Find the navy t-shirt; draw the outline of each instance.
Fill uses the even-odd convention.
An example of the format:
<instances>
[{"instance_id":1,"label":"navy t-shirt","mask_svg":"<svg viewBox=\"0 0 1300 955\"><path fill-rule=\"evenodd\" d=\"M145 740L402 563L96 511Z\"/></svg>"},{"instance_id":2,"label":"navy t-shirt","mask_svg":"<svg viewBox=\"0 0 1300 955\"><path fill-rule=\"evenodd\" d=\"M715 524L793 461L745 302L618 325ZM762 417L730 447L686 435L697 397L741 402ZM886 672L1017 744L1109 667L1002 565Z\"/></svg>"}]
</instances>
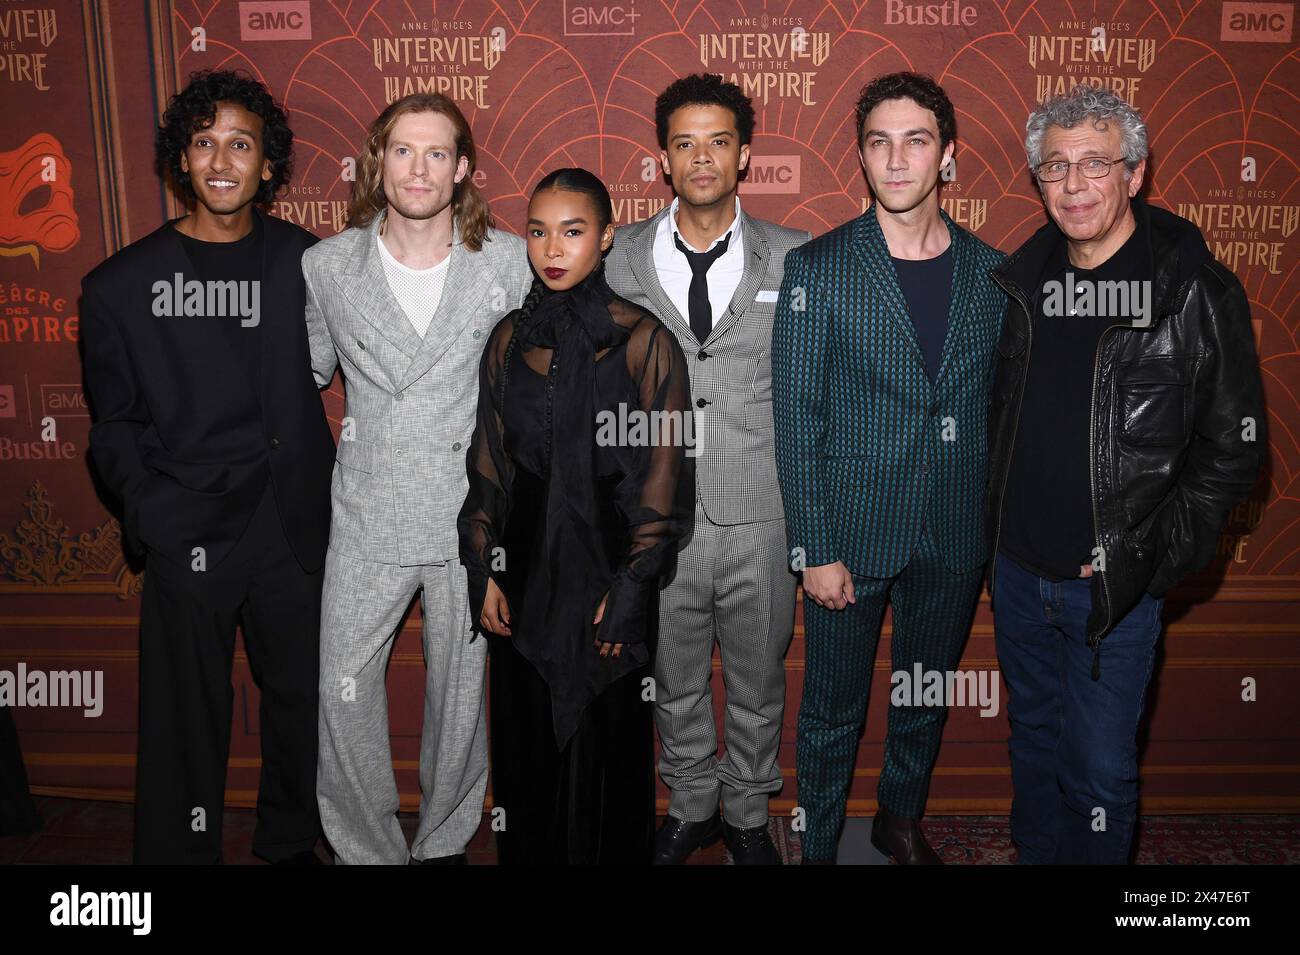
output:
<instances>
[{"instance_id":1,"label":"navy t-shirt","mask_svg":"<svg viewBox=\"0 0 1300 955\"><path fill-rule=\"evenodd\" d=\"M948 325L953 269L952 244L938 256L920 261L892 257L900 288L905 298L931 382L936 379L941 361Z\"/></svg>"}]
</instances>

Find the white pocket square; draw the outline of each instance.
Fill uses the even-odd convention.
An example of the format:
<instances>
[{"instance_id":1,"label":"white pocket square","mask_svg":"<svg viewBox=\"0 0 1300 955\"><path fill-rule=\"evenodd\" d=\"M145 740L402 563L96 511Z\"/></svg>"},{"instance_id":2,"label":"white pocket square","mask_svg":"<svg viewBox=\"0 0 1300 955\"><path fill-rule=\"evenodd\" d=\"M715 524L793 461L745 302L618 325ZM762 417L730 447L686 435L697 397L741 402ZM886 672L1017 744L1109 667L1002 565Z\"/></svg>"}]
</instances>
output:
<instances>
[{"instance_id":1,"label":"white pocket square","mask_svg":"<svg viewBox=\"0 0 1300 955\"><path fill-rule=\"evenodd\" d=\"M774 290L761 290L757 293L755 301L758 302L776 302L778 299L778 291Z\"/></svg>"}]
</instances>

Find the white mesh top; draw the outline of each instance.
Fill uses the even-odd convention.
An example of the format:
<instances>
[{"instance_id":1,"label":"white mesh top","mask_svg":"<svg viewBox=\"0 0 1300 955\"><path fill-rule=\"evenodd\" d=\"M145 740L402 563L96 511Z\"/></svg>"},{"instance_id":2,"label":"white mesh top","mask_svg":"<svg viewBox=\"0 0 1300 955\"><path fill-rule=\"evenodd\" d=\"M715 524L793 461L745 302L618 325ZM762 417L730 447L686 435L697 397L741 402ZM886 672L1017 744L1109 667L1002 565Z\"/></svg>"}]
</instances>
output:
<instances>
[{"instance_id":1,"label":"white mesh top","mask_svg":"<svg viewBox=\"0 0 1300 955\"><path fill-rule=\"evenodd\" d=\"M399 262L387 248L380 236L376 235L386 278L395 297L418 334L423 337L437 308L440 301L451 258L447 256L437 265L423 269L413 269Z\"/></svg>"}]
</instances>

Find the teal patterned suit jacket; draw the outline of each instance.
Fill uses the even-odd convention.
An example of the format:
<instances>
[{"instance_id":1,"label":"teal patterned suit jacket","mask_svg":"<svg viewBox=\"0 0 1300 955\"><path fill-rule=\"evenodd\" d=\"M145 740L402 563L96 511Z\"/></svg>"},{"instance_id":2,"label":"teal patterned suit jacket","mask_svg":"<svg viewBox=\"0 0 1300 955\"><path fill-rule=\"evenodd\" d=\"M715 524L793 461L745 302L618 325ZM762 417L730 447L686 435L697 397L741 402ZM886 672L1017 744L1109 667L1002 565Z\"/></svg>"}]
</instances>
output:
<instances>
[{"instance_id":1,"label":"teal patterned suit jacket","mask_svg":"<svg viewBox=\"0 0 1300 955\"><path fill-rule=\"evenodd\" d=\"M986 413L995 353L1007 300L988 275L1006 257L942 215L950 233L954 258L948 329L937 379L932 382L873 206L862 215L788 253L773 329L772 364L776 456L792 558L809 567L841 561L854 573L874 577L893 577L907 564L923 526L928 523L946 565L956 573L984 564L988 548L981 510L987 470Z\"/></svg>"}]
</instances>

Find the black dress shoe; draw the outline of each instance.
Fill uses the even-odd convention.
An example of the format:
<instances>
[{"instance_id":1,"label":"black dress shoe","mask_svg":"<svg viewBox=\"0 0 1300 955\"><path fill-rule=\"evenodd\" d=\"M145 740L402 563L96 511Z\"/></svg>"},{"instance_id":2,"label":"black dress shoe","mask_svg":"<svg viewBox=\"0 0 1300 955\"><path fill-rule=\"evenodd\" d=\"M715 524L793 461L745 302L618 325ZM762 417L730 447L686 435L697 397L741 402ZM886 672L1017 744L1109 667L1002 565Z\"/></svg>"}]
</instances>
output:
<instances>
[{"instance_id":1,"label":"black dress shoe","mask_svg":"<svg viewBox=\"0 0 1300 955\"><path fill-rule=\"evenodd\" d=\"M407 865L468 865L468 861L467 854L463 852L458 854L422 859L416 859L412 856Z\"/></svg>"},{"instance_id":2,"label":"black dress shoe","mask_svg":"<svg viewBox=\"0 0 1300 955\"><path fill-rule=\"evenodd\" d=\"M724 821L724 837L725 843L736 865L782 865L783 861L772 840L766 824L750 828L741 828L735 827Z\"/></svg>"},{"instance_id":3,"label":"black dress shoe","mask_svg":"<svg viewBox=\"0 0 1300 955\"><path fill-rule=\"evenodd\" d=\"M900 865L944 864L927 842L918 821L899 816L880 806L873 821L871 837L872 844L883 854L892 858Z\"/></svg>"},{"instance_id":4,"label":"black dress shoe","mask_svg":"<svg viewBox=\"0 0 1300 955\"><path fill-rule=\"evenodd\" d=\"M669 815L656 834L654 865L682 865L686 858L697 849L715 844L722 836L722 822L720 813L715 813L709 820L695 822L688 822Z\"/></svg>"}]
</instances>

